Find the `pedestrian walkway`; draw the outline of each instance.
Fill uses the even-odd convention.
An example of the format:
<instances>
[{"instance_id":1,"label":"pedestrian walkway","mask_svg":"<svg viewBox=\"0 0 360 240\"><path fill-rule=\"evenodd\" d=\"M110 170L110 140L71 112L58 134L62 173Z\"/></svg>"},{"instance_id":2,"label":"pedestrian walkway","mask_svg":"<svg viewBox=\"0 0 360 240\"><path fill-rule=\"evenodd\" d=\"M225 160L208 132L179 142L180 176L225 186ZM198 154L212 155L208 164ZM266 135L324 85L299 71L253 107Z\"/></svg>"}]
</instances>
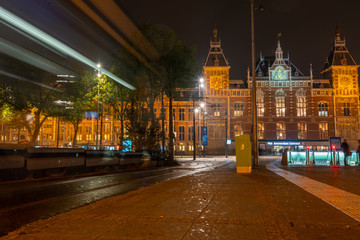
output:
<instances>
[{"instance_id":1,"label":"pedestrian walkway","mask_svg":"<svg viewBox=\"0 0 360 240\"><path fill-rule=\"evenodd\" d=\"M310 193L333 206L356 220L360 222L360 196L320 182L314 180L307 177L296 174L279 168L274 165L274 163L268 163L266 167L280 176L293 183Z\"/></svg>"},{"instance_id":2,"label":"pedestrian walkway","mask_svg":"<svg viewBox=\"0 0 360 240\"><path fill-rule=\"evenodd\" d=\"M83 207L29 224L0 239L14 239L18 240L27 239L99 239L103 240L128 239L233 239L360 239L360 229L359 222L280 176L262 166L254 168L252 174L236 174L235 161L214 170L202 172L164 182L122 195L111 197Z\"/></svg>"}]
</instances>

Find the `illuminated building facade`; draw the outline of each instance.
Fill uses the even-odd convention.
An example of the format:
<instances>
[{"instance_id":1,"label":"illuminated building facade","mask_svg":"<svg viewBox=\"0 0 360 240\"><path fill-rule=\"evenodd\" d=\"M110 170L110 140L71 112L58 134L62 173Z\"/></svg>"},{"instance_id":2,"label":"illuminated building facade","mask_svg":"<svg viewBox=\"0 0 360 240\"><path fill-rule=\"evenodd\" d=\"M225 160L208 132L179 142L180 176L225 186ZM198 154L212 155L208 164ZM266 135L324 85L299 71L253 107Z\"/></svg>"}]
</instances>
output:
<instances>
[{"instance_id":1,"label":"illuminated building facade","mask_svg":"<svg viewBox=\"0 0 360 240\"><path fill-rule=\"evenodd\" d=\"M345 40L341 39L339 31L337 30L334 43L322 73L323 79L313 79L311 64L309 76L304 75L283 53L279 39L274 56L260 56L256 64L256 74L258 130L259 152L265 154L281 152L284 148L299 149L308 147L319 150L329 150L329 137L339 137L347 139L353 149L357 147L357 141L360 137L359 130L359 100L358 67L346 47ZM203 67L204 87L198 86L192 89L177 89L178 94L173 101L173 114L175 138L175 149L177 154L190 155L207 140L206 154L219 154L224 155L227 148L228 154L234 154L234 140L236 135L252 134L252 80L252 73L248 69L246 81L230 79L230 65L223 52L216 27L212 34L209 52ZM70 145L74 131L72 125L64 123L58 124L56 117L45 122L39 134L38 141L40 145L56 146L57 136L59 134L59 145ZM103 118L102 141L102 146L111 146L118 145L121 130L119 118L114 117L110 110L105 109ZM96 138L96 119L94 115L88 114L80 125L77 137L78 145L94 146ZM157 119L161 119L161 102L158 98L153 109ZM169 100L165 97L165 128L168 132ZM207 126L207 139L202 139L198 126ZM16 141L16 134L7 131L7 141ZM206 106L195 113L194 109L199 108L201 102ZM1 135L4 142L4 130L2 124ZM232 143L226 146L226 139L231 139ZM195 130L196 145L194 146L194 132Z\"/></svg>"},{"instance_id":2,"label":"illuminated building facade","mask_svg":"<svg viewBox=\"0 0 360 240\"><path fill-rule=\"evenodd\" d=\"M337 31L334 43L322 74L324 79L314 79L311 64L309 76L304 75L283 53L279 39L274 56L260 56L257 62L255 71L257 88L256 100L257 104L259 152L265 154L281 152L285 148L302 149L308 146L312 149L329 150L329 137L340 137L347 140L352 148L356 148L359 137L359 110L358 67L346 47L345 40L341 40L339 31ZM252 88L252 77L249 69L246 81L229 79L230 66L222 50L216 27L210 42L210 49L203 70L205 85L200 100L206 103L206 109L201 109L200 124L208 128L208 145L205 150L209 154L225 154L226 150L226 139L234 140L236 135L252 134L252 110L251 106ZM178 150L181 150L180 146L191 146L191 140L186 138L176 138ZM175 118L175 132L181 132L181 126L185 125L190 129L192 122L183 123ZM199 103L195 90L187 96L193 95L196 100L194 106L198 109ZM227 148L229 154L234 154L234 141ZM187 100L187 111L191 111L192 103ZM184 89L181 94L185 95L188 90ZM198 129L199 124L197 120L195 129ZM174 108L175 113L180 109ZM180 98L175 104L181 102ZM187 134L191 136L190 130Z\"/></svg>"}]
</instances>

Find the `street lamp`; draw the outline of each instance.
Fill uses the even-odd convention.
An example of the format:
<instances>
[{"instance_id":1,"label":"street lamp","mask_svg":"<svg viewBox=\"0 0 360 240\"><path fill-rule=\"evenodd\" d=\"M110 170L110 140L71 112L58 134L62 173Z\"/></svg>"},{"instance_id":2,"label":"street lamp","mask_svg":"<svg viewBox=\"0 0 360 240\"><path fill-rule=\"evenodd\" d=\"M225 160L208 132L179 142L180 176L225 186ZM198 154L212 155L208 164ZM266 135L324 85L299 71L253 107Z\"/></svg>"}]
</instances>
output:
<instances>
[{"instance_id":1,"label":"street lamp","mask_svg":"<svg viewBox=\"0 0 360 240\"><path fill-rule=\"evenodd\" d=\"M256 95L256 90L255 69L255 44L254 23L254 0L250 0L251 22L251 37L252 57L252 93L253 91L252 98L252 102L253 108L252 106L253 114L253 130L254 160L254 165L257 166L258 164L258 156L257 135L257 116ZM260 6L256 8L257 10L262 11L264 10L264 6Z\"/></svg>"},{"instance_id":2,"label":"street lamp","mask_svg":"<svg viewBox=\"0 0 360 240\"><path fill-rule=\"evenodd\" d=\"M205 105L202 101L200 104L201 98L201 88L205 87L204 86L204 78L200 78L199 81L200 82L199 87L199 108L198 112L199 116L198 117L199 123L198 127L199 127L198 131L198 135L199 149L198 147L199 157L201 154L202 147L201 134L201 108L204 108Z\"/></svg>"},{"instance_id":3,"label":"street lamp","mask_svg":"<svg viewBox=\"0 0 360 240\"><path fill-rule=\"evenodd\" d=\"M99 80L97 83L98 88L97 91L98 89L97 98L97 117L96 134L96 150L98 150L99 142ZM97 65L97 70L96 68L97 73L97 77L100 78L101 76L101 70L100 72L101 65L99 62ZM101 146L101 143L100 144Z\"/></svg>"},{"instance_id":4,"label":"street lamp","mask_svg":"<svg viewBox=\"0 0 360 240\"><path fill-rule=\"evenodd\" d=\"M194 113L194 118L195 120L195 115L198 113L200 114L199 108L195 108ZM194 134L195 132L196 127L195 124L196 126L196 121L194 120ZM194 157L196 154L196 147L194 143ZM198 136L200 136L199 131L198 129ZM199 122L199 127L200 125L200 120ZM199 141L199 145L200 147L200 143ZM199 137L198 140L200 141ZM195 134L194 135L195 137ZM195 141L194 142L195 144Z\"/></svg>"}]
</instances>

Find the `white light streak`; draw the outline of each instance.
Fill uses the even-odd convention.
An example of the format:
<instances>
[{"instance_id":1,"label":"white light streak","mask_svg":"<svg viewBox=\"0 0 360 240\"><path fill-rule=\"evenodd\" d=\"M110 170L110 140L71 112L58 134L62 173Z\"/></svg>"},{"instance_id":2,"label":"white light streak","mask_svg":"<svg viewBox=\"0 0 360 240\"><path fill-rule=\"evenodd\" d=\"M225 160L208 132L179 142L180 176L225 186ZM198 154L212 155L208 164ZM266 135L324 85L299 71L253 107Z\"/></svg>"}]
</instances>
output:
<instances>
[{"instance_id":1,"label":"white light streak","mask_svg":"<svg viewBox=\"0 0 360 240\"><path fill-rule=\"evenodd\" d=\"M18 17L1 7L0 8L0 18L27 33L52 47L62 52L95 69L97 68L97 64L78 52L54 38L39 29L35 27ZM131 85L110 72L103 68L99 68L100 71L105 74L112 79L126 87L132 90L136 89Z\"/></svg>"}]
</instances>

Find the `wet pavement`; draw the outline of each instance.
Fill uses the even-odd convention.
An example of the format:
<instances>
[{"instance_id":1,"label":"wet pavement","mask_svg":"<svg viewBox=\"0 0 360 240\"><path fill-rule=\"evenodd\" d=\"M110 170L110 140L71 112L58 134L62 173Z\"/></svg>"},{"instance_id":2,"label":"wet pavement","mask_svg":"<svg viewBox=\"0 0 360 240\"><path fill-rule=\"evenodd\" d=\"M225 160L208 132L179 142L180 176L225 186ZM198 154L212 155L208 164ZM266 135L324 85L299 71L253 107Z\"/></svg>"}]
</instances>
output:
<instances>
[{"instance_id":1,"label":"wet pavement","mask_svg":"<svg viewBox=\"0 0 360 240\"><path fill-rule=\"evenodd\" d=\"M266 165L271 159L254 168L252 174L237 174L234 160L224 166L160 183L121 195L101 200L95 203L42 220L28 224L0 239L360 239L360 223L352 217L315 196L292 182L277 174L275 166L271 169L267 169ZM339 175L340 181L345 181L346 175ZM332 169L328 168L322 171L332 174ZM293 173L283 169L282 173L286 175ZM297 174L294 179L300 179L304 176ZM314 180L311 184L316 184L320 181ZM359 179L354 175L354 180Z\"/></svg>"}]
</instances>

